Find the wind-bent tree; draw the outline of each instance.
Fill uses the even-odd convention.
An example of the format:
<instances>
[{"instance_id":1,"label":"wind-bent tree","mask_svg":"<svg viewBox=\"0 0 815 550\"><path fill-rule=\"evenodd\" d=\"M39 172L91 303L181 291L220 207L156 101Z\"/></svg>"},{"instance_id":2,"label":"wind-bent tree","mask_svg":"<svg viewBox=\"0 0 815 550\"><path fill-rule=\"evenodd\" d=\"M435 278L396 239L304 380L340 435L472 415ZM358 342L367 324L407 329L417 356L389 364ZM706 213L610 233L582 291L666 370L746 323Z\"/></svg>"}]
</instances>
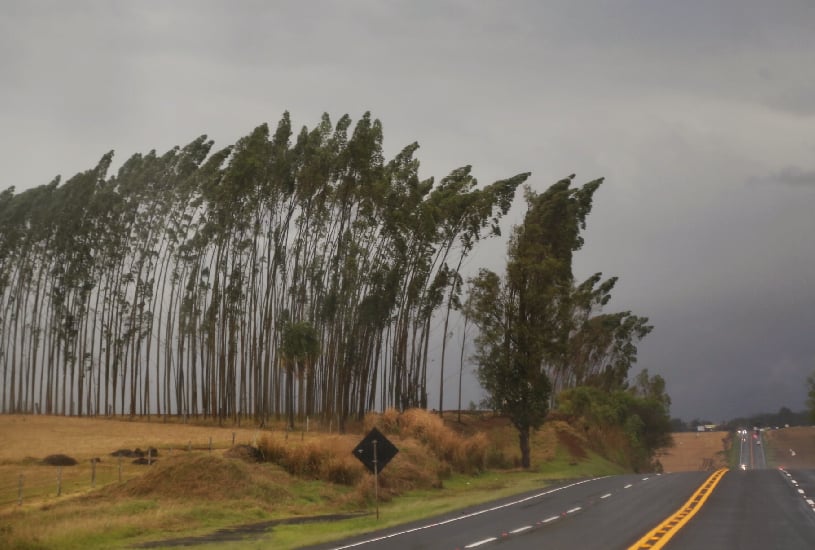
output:
<instances>
[{"instance_id":1,"label":"wind-bent tree","mask_svg":"<svg viewBox=\"0 0 815 550\"><path fill-rule=\"evenodd\" d=\"M479 377L493 407L506 415L518 431L522 465L527 469L530 465L530 431L541 426L548 412L551 384L547 371L548 366L561 363L567 352L571 326L573 285L572 256L584 244L580 232L591 209L593 195L603 180L595 180L579 188L571 188L572 177L557 182L541 195L527 189L526 198L528 209L522 225L516 227L509 243L506 274L503 279L491 271L482 270L473 282L471 291L473 319L480 331L476 344Z\"/></svg>"}]
</instances>

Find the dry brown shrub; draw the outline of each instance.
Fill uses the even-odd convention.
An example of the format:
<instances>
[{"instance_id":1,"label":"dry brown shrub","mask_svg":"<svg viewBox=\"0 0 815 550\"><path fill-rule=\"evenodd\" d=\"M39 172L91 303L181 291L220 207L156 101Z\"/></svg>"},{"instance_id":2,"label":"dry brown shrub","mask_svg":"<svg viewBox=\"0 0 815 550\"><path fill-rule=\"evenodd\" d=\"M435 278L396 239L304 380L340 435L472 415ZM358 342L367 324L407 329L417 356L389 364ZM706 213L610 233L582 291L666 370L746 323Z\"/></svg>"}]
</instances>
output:
<instances>
[{"instance_id":1,"label":"dry brown shrub","mask_svg":"<svg viewBox=\"0 0 815 550\"><path fill-rule=\"evenodd\" d=\"M329 458L330 453L316 444L310 442L306 444L293 446L289 450L283 465L291 474L301 477L319 478L322 463Z\"/></svg>"},{"instance_id":2,"label":"dry brown shrub","mask_svg":"<svg viewBox=\"0 0 815 550\"><path fill-rule=\"evenodd\" d=\"M487 451L489 447L489 439L484 433L476 433L469 437L464 437L445 424L439 416L423 409L410 409L400 414L392 408L380 415L370 414L366 417L366 426L375 427L386 433L399 435L419 441L439 459L447 463L436 468L442 477L449 476L451 468L463 473L473 473L484 469L487 462Z\"/></svg>"},{"instance_id":3,"label":"dry brown shrub","mask_svg":"<svg viewBox=\"0 0 815 550\"><path fill-rule=\"evenodd\" d=\"M487 454L490 444L486 435L482 433L478 433L468 438L461 440L458 444L455 449L453 465L459 472L470 474L476 473L484 470L487 462Z\"/></svg>"},{"instance_id":4,"label":"dry brown shrub","mask_svg":"<svg viewBox=\"0 0 815 550\"><path fill-rule=\"evenodd\" d=\"M364 420L364 430L367 432L375 427L383 433L389 435L397 435L401 433L399 422L400 416L399 411L393 408L388 408L382 413L367 413Z\"/></svg>"},{"instance_id":5,"label":"dry brown shrub","mask_svg":"<svg viewBox=\"0 0 815 550\"><path fill-rule=\"evenodd\" d=\"M285 444L269 436L264 436L258 443L258 448L262 455L263 460L282 465L281 462L287 457L287 448Z\"/></svg>"},{"instance_id":6,"label":"dry brown shrub","mask_svg":"<svg viewBox=\"0 0 815 550\"><path fill-rule=\"evenodd\" d=\"M513 467L515 461L506 455L503 449L499 446L493 444L488 447L485 458L485 465L487 468L500 469L509 469Z\"/></svg>"},{"instance_id":7,"label":"dry brown shrub","mask_svg":"<svg viewBox=\"0 0 815 550\"><path fill-rule=\"evenodd\" d=\"M352 457L342 457L330 456L321 466L320 478L333 483L352 486L358 483L362 478L364 474L364 467L357 460Z\"/></svg>"},{"instance_id":8,"label":"dry brown shrub","mask_svg":"<svg viewBox=\"0 0 815 550\"><path fill-rule=\"evenodd\" d=\"M394 497L408 491L419 489L442 488L442 482L437 473L412 462L406 461L395 468L390 466L379 474L379 498L381 502L388 502ZM354 493L348 497L356 504L369 504L373 502L375 497L375 487L373 475L364 475L356 485Z\"/></svg>"},{"instance_id":9,"label":"dry brown shrub","mask_svg":"<svg viewBox=\"0 0 815 550\"><path fill-rule=\"evenodd\" d=\"M64 454L55 454L46 456L43 460L43 463L47 465L56 466L73 466L77 464L77 460L71 457Z\"/></svg>"},{"instance_id":10,"label":"dry brown shrub","mask_svg":"<svg viewBox=\"0 0 815 550\"><path fill-rule=\"evenodd\" d=\"M263 460L263 455L259 449L250 445L241 444L233 447L224 452L224 457L229 458L234 458L243 460L247 462L259 462Z\"/></svg>"},{"instance_id":11,"label":"dry brown shrub","mask_svg":"<svg viewBox=\"0 0 815 550\"><path fill-rule=\"evenodd\" d=\"M444 425L442 420L437 416L423 409L408 409L399 416L398 422L404 433L412 436L424 442L435 437L441 432L446 430L449 431Z\"/></svg>"},{"instance_id":12,"label":"dry brown shrub","mask_svg":"<svg viewBox=\"0 0 815 550\"><path fill-rule=\"evenodd\" d=\"M289 473L299 477L317 479L354 486L363 474L363 466L352 458L347 440L339 436L325 436L304 442L292 441L281 441L268 436L260 441L259 448L265 460L277 464Z\"/></svg>"}]
</instances>

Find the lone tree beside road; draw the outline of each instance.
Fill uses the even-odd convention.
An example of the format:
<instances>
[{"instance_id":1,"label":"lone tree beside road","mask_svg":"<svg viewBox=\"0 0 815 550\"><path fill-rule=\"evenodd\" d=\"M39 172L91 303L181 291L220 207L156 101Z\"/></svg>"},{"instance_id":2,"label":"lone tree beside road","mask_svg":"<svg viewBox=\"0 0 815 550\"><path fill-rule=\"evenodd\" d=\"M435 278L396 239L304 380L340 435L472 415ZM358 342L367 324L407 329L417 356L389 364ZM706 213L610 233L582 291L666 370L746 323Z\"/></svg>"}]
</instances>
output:
<instances>
[{"instance_id":1,"label":"lone tree beside road","mask_svg":"<svg viewBox=\"0 0 815 550\"><path fill-rule=\"evenodd\" d=\"M476 342L476 355L479 378L494 408L507 416L518 431L523 468L530 468L530 432L542 425L549 409L551 383L546 372L547 365L560 364L567 353L572 322L574 279L572 268L573 253L582 247L581 230L585 228L585 219L591 209L593 195L603 180L594 180L579 188L571 188L573 175L556 183L542 194L526 191L527 211L523 224L515 228L508 246L508 262L504 279L489 270L482 270L471 282L470 303L471 315L480 332Z\"/></svg>"}]
</instances>

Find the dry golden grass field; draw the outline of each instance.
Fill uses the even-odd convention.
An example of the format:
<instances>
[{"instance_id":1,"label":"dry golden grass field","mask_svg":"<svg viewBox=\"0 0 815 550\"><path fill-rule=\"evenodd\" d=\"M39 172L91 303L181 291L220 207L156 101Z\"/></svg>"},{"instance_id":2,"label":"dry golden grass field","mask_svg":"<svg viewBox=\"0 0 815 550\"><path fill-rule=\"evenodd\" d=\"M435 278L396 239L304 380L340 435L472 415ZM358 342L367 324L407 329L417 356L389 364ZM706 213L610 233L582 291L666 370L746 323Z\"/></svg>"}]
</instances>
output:
<instances>
[{"instance_id":1,"label":"dry golden grass field","mask_svg":"<svg viewBox=\"0 0 815 550\"><path fill-rule=\"evenodd\" d=\"M174 453L178 455L190 449L194 452L209 452L210 438L214 452L221 452L232 445L233 433L237 443L251 443L263 433L255 429L184 425L180 423L147 422L116 419L75 418L54 416L0 415L0 511L12 504L17 505L22 492L23 502L57 496L59 469L55 466L44 465L42 460L50 455L63 454L76 460L78 465L62 467L61 495L68 495L90 491L93 484L97 487L119 480L120 460L110 454L120 449L146 450L150 447L157 449L160 461ZM121 463L122 480L127 480L144 473L145 466L132 464L132 458L122 458ZM91 463L91 459L99 459L95 466Z\"/></svg>"},{"instance_id":2,"label":"dry golden grass field","mask_svg":"<svg viewBox=\"0 0 815 550\"><path fill-rule=\"evenodd\" d=\"M663 467L664 472L697 471L714 470L728 465L727 444L730 432L718 431L716 432L682 432L673 434L674 444L672 448L663 450L658 454L658 458Z\"/></svg>"},{"instance_id":3,"label":"dry golden grass field","mask_svg":"<svg viewBox=\"0 0 815 550\"><path fill-rule=\"evenodd\" d=\"M254 428L245 428L187 425L175 422L167 424L158 419L151 422L96 418L24 415L0 415L0 440L4 441L0 449L0 461L18 461L28 457L43 457L51 454L62 453L81 459L100 458L120 448L145 448L152 446L162 450L185 448L190 444L194 447L204 448L209 446L209 438L213 437L213 445L222 448L231 445L233 431L240 442L251 442L258 430Z\"/></svg>"},{"instance_id":4,"label":"dry golden grass field","mask_svg":"<svg viewBox=\"0 0 815 550\"><path fill-rule=\"evenodd\" d=\"M815 426L807 427L793 427L767 431L763 432L767 450L769 465L777 467L792 468L815 468Z\"/></svg>"}]
</instances>

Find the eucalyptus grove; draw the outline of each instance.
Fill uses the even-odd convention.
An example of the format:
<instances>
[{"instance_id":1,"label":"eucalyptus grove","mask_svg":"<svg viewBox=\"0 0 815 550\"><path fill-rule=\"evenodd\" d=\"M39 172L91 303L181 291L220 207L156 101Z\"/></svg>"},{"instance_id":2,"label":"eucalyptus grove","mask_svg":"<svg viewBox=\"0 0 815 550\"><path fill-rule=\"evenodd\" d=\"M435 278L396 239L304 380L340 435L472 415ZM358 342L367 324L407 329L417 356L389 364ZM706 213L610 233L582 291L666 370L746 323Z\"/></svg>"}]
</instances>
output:
<instances>
[{"instance_id":1,"label":"eucalyptus grove","mask_svg":"<svg viewBox=\"0 0 815 550\"><path fill-rule=\"evenodd\" d=\"M315 128L294 132L287 112L272 133L265 123L231 146L216 151L206 136L163 153L134 154L111 176L112 153L105 154L94 169L17 194L12 187L0 194L0 362L2 381L1 409L6 412L41 412L62 414L199 415L232 421L251 416L261 424L271 417L320 415L341 420L380 407L426 406L431 320L437 315L446 323L462 292L461 266L479 239L497 234L498 220L507 213L517 188L530 174L523 173L480 188L468 165L439 180L419 178L418 144L410 144L389 160L384 159L382 124L367 113L354 125L346 114L333 125L326 114ZM293 338L292 327L300 327L309 338Z\"/></svg>"}]
</instances>

